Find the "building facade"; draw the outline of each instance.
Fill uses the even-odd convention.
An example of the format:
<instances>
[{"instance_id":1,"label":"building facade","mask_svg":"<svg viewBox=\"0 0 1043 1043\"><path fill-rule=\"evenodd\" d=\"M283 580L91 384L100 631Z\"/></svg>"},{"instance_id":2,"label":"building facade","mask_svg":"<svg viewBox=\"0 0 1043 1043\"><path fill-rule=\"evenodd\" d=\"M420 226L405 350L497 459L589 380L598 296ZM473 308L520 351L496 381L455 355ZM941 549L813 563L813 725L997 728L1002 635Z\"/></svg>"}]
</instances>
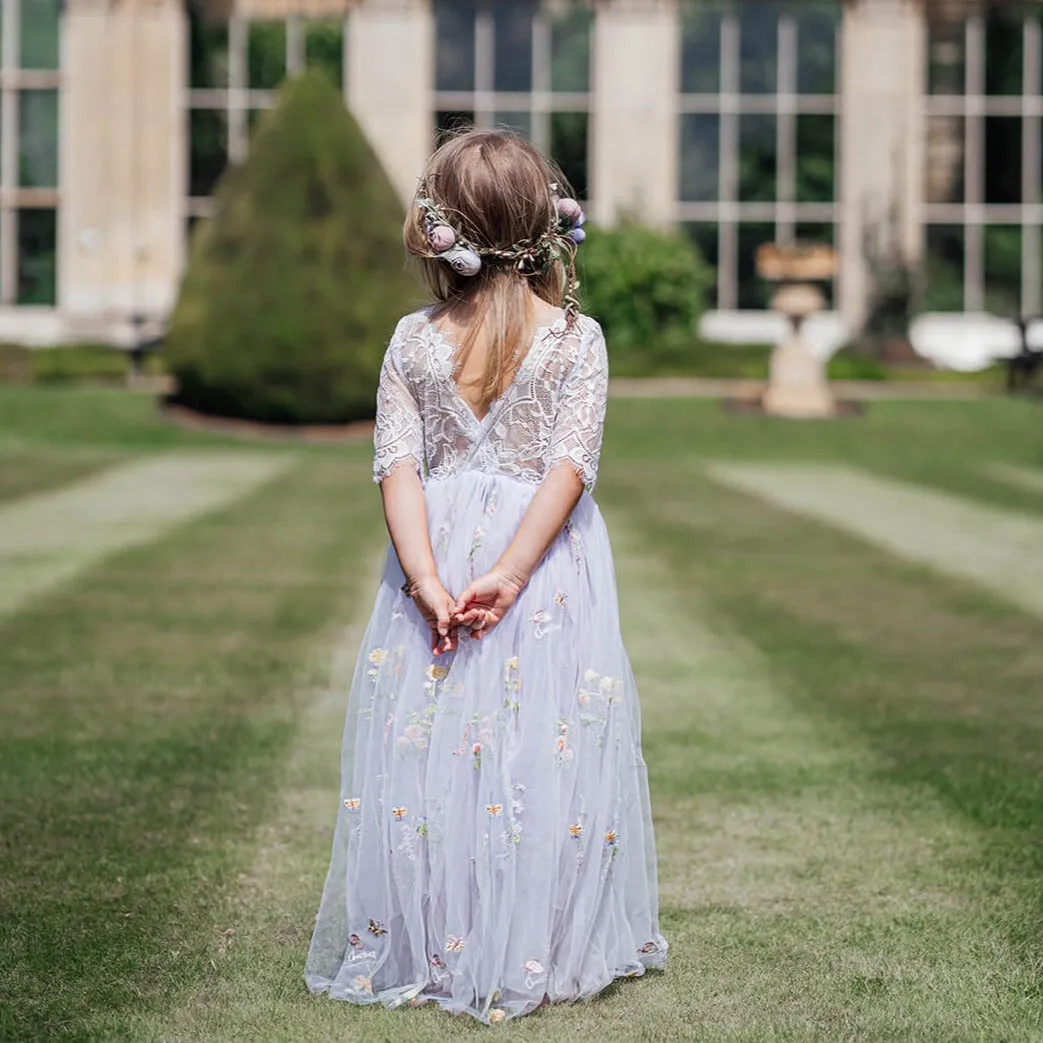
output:
<instances>
[{"instance_id":1,"label":"building facade","mask_svg":"<svg viewBox=\"0 0 1043 1043\"><path fill-rule=\"evenodd\" d=\"M83 339L129 340L134 319L164 317L176 298L191 225L210 213L213 188L225 167L248 156L251 128L285 77L317 64L339 85L405 200L428 153L443 129L466 124L515 127L554 156L600 223L627 217L686 230L717 269L714 306L738 328L766 307L767 289L754 274L753 253L762 242L808 238L836 245L841 263L830 298L848 331L861 327L884 288L904 279L927 311L1037 313L1041 307L1043 188L1043 34L1037 5L943 0L228 0L227 18L206 20L177 0L4 0L0 34L0 338L40 344Z\"/></svg>"}]
</instances>

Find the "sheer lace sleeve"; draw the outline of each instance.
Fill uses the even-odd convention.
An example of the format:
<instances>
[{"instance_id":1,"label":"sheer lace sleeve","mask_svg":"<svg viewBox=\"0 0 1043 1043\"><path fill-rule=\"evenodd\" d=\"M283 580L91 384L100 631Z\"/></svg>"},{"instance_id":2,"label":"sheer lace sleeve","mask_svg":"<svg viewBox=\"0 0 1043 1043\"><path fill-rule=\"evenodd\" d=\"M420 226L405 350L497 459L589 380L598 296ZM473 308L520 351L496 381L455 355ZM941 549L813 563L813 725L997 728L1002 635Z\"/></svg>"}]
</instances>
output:
<instances>
[{"instance_id":1,"label":"sheer lace sleeve","mask_svg":"<svg viewBox=\"0 0 1043 1043\"><path fill-rule=\"evenodd\" d=\"M397 330L384 356L377 393L377 407L374 437L374 481L379 483L393 471L397 465L409 462L420 472L423 465L423 429L418 404L403 373L398 358L399 332Z\"/></svg>"},{"instance_id":2,"label":"sheer lace sleeve","mask_svg":"<svg viewBox=\"0 0 1043 1043\"><path fill-rule=\"evenodd\" d=\"M581 339L579 355L571 371L565 378L551 436L546 463L547 470L563 462L570 463L582 479L585 487L591 491L595 485L602 440L608 388L608 367L605 340L599 325L588 319L590 328Z\"/></svg>"}]
</instances>

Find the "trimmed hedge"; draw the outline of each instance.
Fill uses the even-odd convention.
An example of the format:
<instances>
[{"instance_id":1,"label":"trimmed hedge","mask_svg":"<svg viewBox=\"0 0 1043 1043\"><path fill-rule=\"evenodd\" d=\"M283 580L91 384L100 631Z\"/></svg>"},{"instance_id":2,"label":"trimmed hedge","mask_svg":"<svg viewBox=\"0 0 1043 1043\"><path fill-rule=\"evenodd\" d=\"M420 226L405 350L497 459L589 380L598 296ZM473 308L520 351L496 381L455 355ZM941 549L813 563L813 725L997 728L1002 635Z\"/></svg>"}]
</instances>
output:
<instances>
[{"instance_id":1,"label":"trimmed hedge","mask_svg":"<svg viewBox=\"0 0 1043 1043\"><path fill-rule=\"evenodd\" d=\"M175 401L203 413L275 423L343 423L374 416L376 383L384 350L397 318L417 304L418 288L406 271L401 240L403 209L376 156L331 83L317 71L284 84L277 108L263 116L246 163L228 170L217 187L215 216L197 227L180 298L172 316L164 353L178 386Z\"/></svg>"}]
</instances>

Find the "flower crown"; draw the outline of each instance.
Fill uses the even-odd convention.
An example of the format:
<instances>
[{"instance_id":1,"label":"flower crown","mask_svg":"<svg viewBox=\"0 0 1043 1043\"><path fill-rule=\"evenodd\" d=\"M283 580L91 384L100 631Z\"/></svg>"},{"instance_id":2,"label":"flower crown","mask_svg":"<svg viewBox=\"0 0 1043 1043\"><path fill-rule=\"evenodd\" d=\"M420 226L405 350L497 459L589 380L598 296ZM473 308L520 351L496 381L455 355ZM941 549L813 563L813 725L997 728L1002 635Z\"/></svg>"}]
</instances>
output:
<instances>
[{"instance_id":1,"label":"flower crown","mask_svg":"<svg viewBox=\"0 0 1043 1043\"><path fill-rule=\"evenodd\" d=\"M431 197L426 180L422 180L415 205L423 214L424 231L431 251L427 256L445 261L460 275L472 278L483 268L483 257L492 261L511 262L522 276L533 276L544 272L557 259L566 266L567 284L564 299L566 313L572 320L578 312L577 292L579 285L575 272L574 259L576 248L587 238L583 226L587 218L576 199L558 196L559 186L554 182L548 186L554 206L554 216L547 230L535 238L520 240L505 248L483 246L468 240L453 222L445 209Z\"/></svg>"}]
</instances>

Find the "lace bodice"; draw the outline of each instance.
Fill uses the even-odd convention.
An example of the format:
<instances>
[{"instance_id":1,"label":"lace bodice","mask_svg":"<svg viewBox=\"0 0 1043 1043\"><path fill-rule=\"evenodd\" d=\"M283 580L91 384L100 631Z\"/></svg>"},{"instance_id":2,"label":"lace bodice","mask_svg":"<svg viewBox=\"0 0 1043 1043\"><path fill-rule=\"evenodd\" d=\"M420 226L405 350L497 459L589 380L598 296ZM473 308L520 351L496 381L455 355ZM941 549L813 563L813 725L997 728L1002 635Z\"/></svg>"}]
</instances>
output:
<instances>
[{"instance_id":1,"label":"lace bodice","mask_svg":"<svg viewBox=\"0 0 1043 1043\"><path fill-rule=\"evenodd\" d=\"M597 322L582 315L573 330L566 330L565 320L537 329L529 350L518 367L514 379L481 420L461 394L454 379L455 345L430 322L428 309L405 316L397 326L384 358L378 390L375 436L374 480L379 482L401 463L410 463L429 478L446 478L468 470L505 474L537 485L551 468L565 461L573 466L589 491L596 481L606 404L608 372L604 337Z\"/></svg>"}]
</instances>

